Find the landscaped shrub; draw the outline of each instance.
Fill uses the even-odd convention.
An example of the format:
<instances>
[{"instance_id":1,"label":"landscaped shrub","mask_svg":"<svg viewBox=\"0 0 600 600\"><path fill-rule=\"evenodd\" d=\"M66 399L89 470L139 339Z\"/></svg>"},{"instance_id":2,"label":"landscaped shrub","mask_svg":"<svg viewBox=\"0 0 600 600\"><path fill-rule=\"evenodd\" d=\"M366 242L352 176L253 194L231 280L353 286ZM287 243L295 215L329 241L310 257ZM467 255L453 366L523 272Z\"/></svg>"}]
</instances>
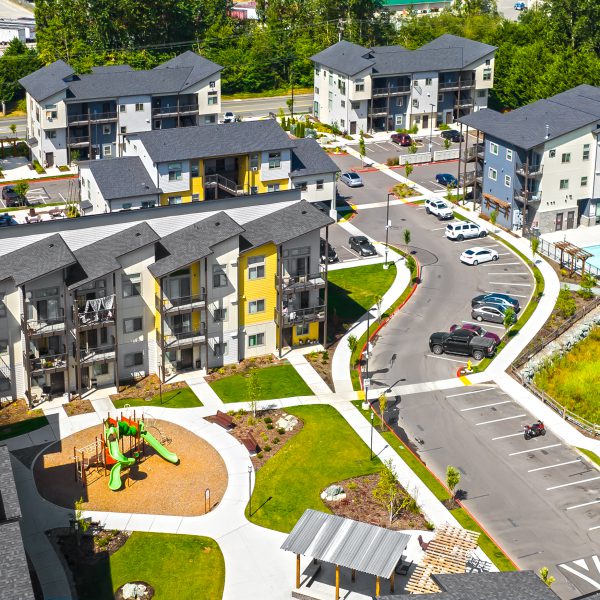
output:
<instances>
[{"instance_id":1,"label":"landscaped shrub","mask_svg":"<svg viewBox=\"0 0 600 600\"><path fill-rule=\"evenodd\" d=\"M32 160L32 164L35 170L38 174L42 174L46 173L45 169L43 168L37 159Z\"/></svg>"},{"instance_id":2,"label":"landscaped shrub","mask_svg":"<svg viewBox=\"0 0 600 600\"><path fill-rule=\"evenodd\" d=\"M263 419L266 424L272 423L272 418L270 417L266 417Z\"/></svg>"},{"instance_id":3,"label":"landscaped shrub","mask_svg":"<svg viewBox=\"0 0 600 600\"><path fill-rule=\"evenodd\" d=\"M448 130L450 129L449 125L443 123L439 125L438 128L441 131Z\"/></svg>"},{"instance_id":4,"label":"landscaped shrub","mask_svg":"<svg viewBox=\"0 0 600 600\"><path fill-rule=\"evenodd\" d=\"M577 306L574 298L572 298L570 290L566 286L560 290L556 304L557 310L561 313L563 317L567 318L571 316L576 312Z\"/></svg>"},{"instance_id":5,"label":"landscaped shrub","mask_svg":"<svg viewBox=\"0 0 600 600\"><path fill-rule=\"evenodd\" d=\"M280 438L279 437L275 437L273 440L274 445L275 444L278 444L280 442Z\"/></svg>"},{"instance_id":6,"label":"landscaped shrub","mask_svg":"<svg viewBox=\"0 0 600 600\"><path fill-rule=\"evenodd\" d=\"M265 452L269 452L271 450L271 446L269 445L265 445L263 449Z\"/></svg>"},{"instance_id":7,"label":"landscaped shrub","mask_svg":"<svg viewBox=\"0 0 600 600\"><path fill-rule=\"evenodd\" d=\"M285 434L285 430L284 428L280 428L276 431L281 435Z\"/></svg>"},{"instance_id":8,"label":"landscaped shrub","mask_svg":"<svg viewBox=\"0 0 600 600\"><path fill-rule=\"evenodd\" d=\"M389 166L398 166L400 161L400 160L398 156L394 157L391 157L386 159L386 165Z\"/></svg>"},{"instance_id":9,"label":"landscaped shrub","mask_svg":"<svg viewBox=\"0 0 600 600\"><path fill-rule=\"evenodd\" d=\"M266 425L266 428L269 430L271 430L275 427L270 423Z\"/></svg>"}]
</instances>

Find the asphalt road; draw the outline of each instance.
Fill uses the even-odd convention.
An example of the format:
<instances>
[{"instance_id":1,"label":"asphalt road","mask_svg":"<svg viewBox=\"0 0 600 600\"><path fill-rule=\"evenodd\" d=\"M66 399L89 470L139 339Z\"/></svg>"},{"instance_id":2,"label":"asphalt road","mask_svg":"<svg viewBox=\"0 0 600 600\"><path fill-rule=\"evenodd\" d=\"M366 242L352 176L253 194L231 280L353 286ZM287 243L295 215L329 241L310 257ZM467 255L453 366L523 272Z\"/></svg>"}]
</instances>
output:
<instances>
[{"instance_id":1,"label":"asphalt road","mask_svg":"<svg viewBox=\"0 0 600 600\"><path fill-rule=\"evenodd\" d=\"M29 17L33 16L32 10L28 10L22 6L10 0L0 0L0 18L14 19L24 17Z\"/></svg>"}]
</instances>

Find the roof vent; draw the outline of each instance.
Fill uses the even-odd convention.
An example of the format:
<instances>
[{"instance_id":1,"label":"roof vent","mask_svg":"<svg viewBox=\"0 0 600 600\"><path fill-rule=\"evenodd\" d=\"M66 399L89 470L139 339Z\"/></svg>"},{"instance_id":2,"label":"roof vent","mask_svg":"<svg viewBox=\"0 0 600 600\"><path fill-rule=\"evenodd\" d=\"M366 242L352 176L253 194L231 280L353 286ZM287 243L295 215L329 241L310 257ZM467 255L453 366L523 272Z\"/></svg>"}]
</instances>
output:
<instances>
[{"instance_id":1,"label":"roof vent","mask_svg":"<svg viewBox=\"0 0 600 600\"><path fill-rule=\"evenodd\" d=\"M49 246L51 248L55 247L54 246L54 243L50 243Z\"/></svg>"},{"instance_id":2,"label":"roof vent","mask_svg":"<svg viewBox=\"0 0 600 600\"><path fill-rule=\"evenodd\" d=\"M306 210L302 210L301 213L302 214L304 215L308 213L307 212Z\"/></svg>"},{"instance_id":3,"label":"roof vent","mask_svg":"<svg viewBox=\"0 0 600 600\"><path fill-rule=\"evenodd\" d=\"M218 220L215 224L215 226L219 226L220 224L220 223Z\"/></svg>"},{"instance_id":4,"label":"roof vent","mask_svg":"<svg viewBox=\"0 0 600 600\"><path fill-rule=\"evenodd\" d=\"M140 232L136 232L135 236L138 237L142 236L141 235L141 234Z\"/></svg>"},{"instance_id":5,"label":"roof vent","mask_svg":"<svg viewBox=\"0 0 600 600\"><path fill-rule=\"evenodd\" d=\"M549 124L547 124L545 125L546 129L546 132L545 139L548 139L550 137L549 128Z\"/></svg>"}]
</instances>

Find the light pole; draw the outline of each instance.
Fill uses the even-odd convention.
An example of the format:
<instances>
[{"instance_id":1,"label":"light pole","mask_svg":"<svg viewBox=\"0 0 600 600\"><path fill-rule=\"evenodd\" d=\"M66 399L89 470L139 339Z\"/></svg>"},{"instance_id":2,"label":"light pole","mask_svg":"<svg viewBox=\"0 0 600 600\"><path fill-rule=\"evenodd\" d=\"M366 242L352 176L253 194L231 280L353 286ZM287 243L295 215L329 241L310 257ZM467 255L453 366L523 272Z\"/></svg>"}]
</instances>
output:
<instances>
[{"instance_id":1,"label":"light pole","mask_svg":"<svg viewBox=\"0 0 600 600\"><path fill-rule=\"evenodd\" d=\"M252 470L253 470L251 465L249 465L248 468L248 474L249 480L248 478L249 492L249 517L253 516L252 515L251 499L252 495L251 483L252 479Z\"/></svg>"},{"instance_id":2,"label":"light pole","mask_svg":"<svg viewBox=\"0 0 600 600\"><path fill-rule=\"evenodd\" d=\"M374 419L374 413L372 409L371 408L370 420L371 418L371 422L370 443L370 460L372 460L373 456L373 439Z\"/></svg>"},{"instance_id":3,"label":"light pole","mask_svg":"<svg viewBox=\"0 0 600 600\"><path fill-rule=\"evenodd\" d=\"M389 229L391 225L389 215L390 203L390 199L391 193L388 193L387 196L386 214L385 237L385 254L384 269L388 269L388 245Z\"/></svg>"},{"instance_id":4,"label":"light pole","mask_svg":"<svg viewBox=\"0 0 600 600\"><path fill-rule=\"evenodd\" d=\"M430 103L431 110L430 119L430 127L429 148L430 153L432 150L432 141L433 121L433 114L434 104Z\"/></svg>"}]
</instances>

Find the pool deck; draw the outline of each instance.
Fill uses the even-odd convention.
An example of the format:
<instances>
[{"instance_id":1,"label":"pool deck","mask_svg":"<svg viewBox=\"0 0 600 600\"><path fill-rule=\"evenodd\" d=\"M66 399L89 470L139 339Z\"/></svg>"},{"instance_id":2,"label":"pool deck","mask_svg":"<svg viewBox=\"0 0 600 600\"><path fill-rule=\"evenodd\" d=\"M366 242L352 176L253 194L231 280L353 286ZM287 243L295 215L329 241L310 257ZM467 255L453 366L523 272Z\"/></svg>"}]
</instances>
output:
<instances>
[{"instance_id":1,"label":"pool deck","mask_svg":"<svg viewBox=\"0 0 600 600\"><path fill-rule=\"evenodd\" d=\"M565 230L542 234L542 238L547 241L554 243L565 240L565 239L573 244L583 248L600 245L600 224L592 227L580 227L576 229Z\"/></svg>"}]
</instances>

